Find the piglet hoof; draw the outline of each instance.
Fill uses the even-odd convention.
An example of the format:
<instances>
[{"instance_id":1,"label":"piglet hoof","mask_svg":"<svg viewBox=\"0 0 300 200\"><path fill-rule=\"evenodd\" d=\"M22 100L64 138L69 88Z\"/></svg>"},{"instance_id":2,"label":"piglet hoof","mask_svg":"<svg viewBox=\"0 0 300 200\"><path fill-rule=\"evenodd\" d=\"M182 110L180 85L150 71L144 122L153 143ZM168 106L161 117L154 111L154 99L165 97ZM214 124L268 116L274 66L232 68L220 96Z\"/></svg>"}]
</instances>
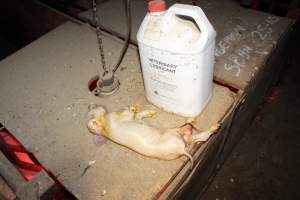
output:
<instances>
[{"instance_id":1,"label":"piglet hoof","mask_svg":"<svg viewBox=\"0 0 300 200\"><path fill-rule=\"evenodd\" d=\"M192 134L193 126L192 125L188 123L189 124L186 124L180 127L180 131L182 135L191 135Z\"/></svg>"},{"instance_id":2,"label":"piglet hoof","mask_svg":"<svg viewBox=\"0 0 300 200\"><path fill-rule=\"evenodd\" d=\"M220 124L218 123L216 124L212 126L211 126L210 130L214 132L218 130L220 128Z\"/></svg>"},{"instance_id":3,"label":"piglet hoof","mask_svg":"<svg viewBox=\"0 0 300 200\"><path fill-rule=\"evenodd\" d=\"M135 113L137 113L141 111L142 110L138 107L136 106L132 106L128 109L131 109L129 110Z\"/></svg>"},{"instance_id":4,"label":"piglet hoof","mask_svg":"<svg viewBox=\"0 0 300 200\"><path fill-rule=\"evenodd\" d=\"M155 115L156 115L157 112L154 110L148 110L147 115L147 117L151 117Z\"/></svg>"}]
</instances>

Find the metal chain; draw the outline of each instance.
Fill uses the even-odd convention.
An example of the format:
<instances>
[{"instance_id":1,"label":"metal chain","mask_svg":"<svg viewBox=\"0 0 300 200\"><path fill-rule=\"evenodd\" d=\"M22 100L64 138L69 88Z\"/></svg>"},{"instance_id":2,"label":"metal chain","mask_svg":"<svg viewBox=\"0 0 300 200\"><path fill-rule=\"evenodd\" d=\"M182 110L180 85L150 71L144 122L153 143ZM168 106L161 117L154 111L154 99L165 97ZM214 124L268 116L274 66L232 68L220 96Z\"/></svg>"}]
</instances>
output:
<instances>
[{"instance_id":1,"label":"metal chain","mask_svg":"<svg viewBox=\"0 0 300 200\"><path fill-rule=\"evenodd\" d=\"M99 18L97 14L97 7L96 0L92 0L92 5L93 17L94 23L96 30L97 40L99 48L99 51L101 59L101 63L103 71L103 75L104 74L108 73L108 71L106 67L106 65L104 53L103 43L101 38L101 34L100 27Z\"/></svg>"}]
</instances>

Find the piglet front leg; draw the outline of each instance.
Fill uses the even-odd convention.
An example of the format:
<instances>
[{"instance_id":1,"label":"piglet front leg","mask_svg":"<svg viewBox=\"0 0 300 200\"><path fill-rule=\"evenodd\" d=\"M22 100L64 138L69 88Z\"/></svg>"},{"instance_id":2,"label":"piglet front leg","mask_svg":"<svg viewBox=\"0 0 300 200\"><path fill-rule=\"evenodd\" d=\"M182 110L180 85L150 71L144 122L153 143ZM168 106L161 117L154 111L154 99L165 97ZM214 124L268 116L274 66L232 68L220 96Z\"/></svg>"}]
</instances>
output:
<instances>
[{"instance_id":1,"label":"piglet front leg","mask_svg":"<svg viewBox=\"0 0 300 200\"><path fill-rule=\"evenodd\" d=\"M145 110L138 112L136 115L136 119L138 120L142 120L142 119L154 116L156 113L156 111L152 110Z\"/></svg>"}]
</instances>

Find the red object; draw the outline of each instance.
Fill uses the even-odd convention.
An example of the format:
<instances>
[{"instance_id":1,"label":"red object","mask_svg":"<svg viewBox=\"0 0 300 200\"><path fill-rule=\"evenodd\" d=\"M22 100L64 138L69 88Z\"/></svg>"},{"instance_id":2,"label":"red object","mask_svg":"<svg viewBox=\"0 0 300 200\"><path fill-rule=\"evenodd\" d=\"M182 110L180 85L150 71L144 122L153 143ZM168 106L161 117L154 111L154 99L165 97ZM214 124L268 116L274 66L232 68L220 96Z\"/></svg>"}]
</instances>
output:
<instances>
[{"instance_id":1,"label":"red object","mask_svg":"<svg viewBox=\"0 0 300 200\"><path fill-rule=\"evenodd\" d=\"M259 115L258 114L255 118L255 122L258 124L262 123L263 119L263 117Z\"/></svg>"},{"instance_id":2,"label":"red object","mask_svg":"<svg viewBox=\"0 0 300 200\"><path fill-rule=\"evenodd\" d=\"M227 88L231 91L235 93L236 93L240 90L239 89L232 86L223 82L219 81L214 79L213 82L218 85L220 85Z\"/></svg>"},{"instance_id":3,"label":"red object","mask_svg":"<svg viewBox=\"0 0 300 200\"><path fill-rule=\"evenodd\" d=\"M54 200L76 200L77 198L72 194L68 191L66 189L56 178L53 174L45 169L37 160L32 153L28 152L22 144L7 129L1 128L0 133L0 149L8 159L24 177L28 181L32 180L34 176L38 174L43 169L56 183L57 187L59 187L59 191L57 192L49 199Z\"/></svg>"},{"instance_id":4,"label":"red object","mask_svg":"<svg viewBox=\"0 0 300 200\"><path fill-rule=\"evenodd\" d=\"M287 17L293 18L297 18L297 14L298 16L296 8L290 7L292 8L289 8L287 13Z\"/></svg>"},{"instance_id":5,"label":"red object","mask_svg":"<svg viewBox=\"0 0 300 200\"><path fill-rule=\"evenodd\" d=\"M152 0L148 2L148 10L151 12L162 12L166 10L166 4L164 0Z\"/></svg>"},{"instance_id":6,"label":"red object","mask_svg":"<svg viewBox=\"0 0 300 200\"><path fill-rule=\"evenodd\" d=\"M31 180L39 171L44 170L45 170L33 157L24 147L8 130L5 129L0 131L0 149L8 158L15 166L19 172L23 175L26 180Z\"/></svg>"},{"instance_id":7,"label":"red object","mask_svg":"<svg viewBox=\"0 0 300 200\"><path fill-rule=\"evenodd\" d=\"M267 102L273 104L277 103L280 98L283 94L283 92L282 88L277 87L273 87L273 89L272 87L269 95L267 98Z\"/></svg>"},{"instance_id":8,"label":"red object","mask_svg":"<svg viewBox=\"0 0 300 200\"><path fill-rule=\"evenodd\" d=\"M260 0L254 0L252 3L252 8L256 10L258 10L260 2Z\"/></svg>"}]
</instances>

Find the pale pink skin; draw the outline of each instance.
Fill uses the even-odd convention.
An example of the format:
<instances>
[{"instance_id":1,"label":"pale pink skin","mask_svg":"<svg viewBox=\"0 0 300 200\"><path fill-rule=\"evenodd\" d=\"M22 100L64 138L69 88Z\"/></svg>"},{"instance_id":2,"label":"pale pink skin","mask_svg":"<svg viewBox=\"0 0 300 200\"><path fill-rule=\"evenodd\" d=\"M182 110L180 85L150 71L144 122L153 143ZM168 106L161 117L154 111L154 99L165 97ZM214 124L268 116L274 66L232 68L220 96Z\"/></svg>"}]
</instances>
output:
<instances>
[{"instance_id":1,"label":"pale pink skin","mask_svg":"<svg viewBox=\"0 0 300 200\"><path fill-rule=\"evenodd\" d=\"M172 160L184 155L190 159L193 164L193 159L189 152L190 146L197 142L205 142L219 127L219 125L212 126L208 131L200 132L192 135L192 126L188 124L178 128L168 129L162 133L157 129L146 124L142 118L154 116L155 112L156 111L150 110L139 111L139 109L135 107L128 107L121 111L115 112L107 113L103 107L94 107L89 111L88 116L89 119L88 124L88 128L90 132L97 135L101 135L119 144L129 148L145 156L166 160Z\"/></svg>"}]
</instances>

